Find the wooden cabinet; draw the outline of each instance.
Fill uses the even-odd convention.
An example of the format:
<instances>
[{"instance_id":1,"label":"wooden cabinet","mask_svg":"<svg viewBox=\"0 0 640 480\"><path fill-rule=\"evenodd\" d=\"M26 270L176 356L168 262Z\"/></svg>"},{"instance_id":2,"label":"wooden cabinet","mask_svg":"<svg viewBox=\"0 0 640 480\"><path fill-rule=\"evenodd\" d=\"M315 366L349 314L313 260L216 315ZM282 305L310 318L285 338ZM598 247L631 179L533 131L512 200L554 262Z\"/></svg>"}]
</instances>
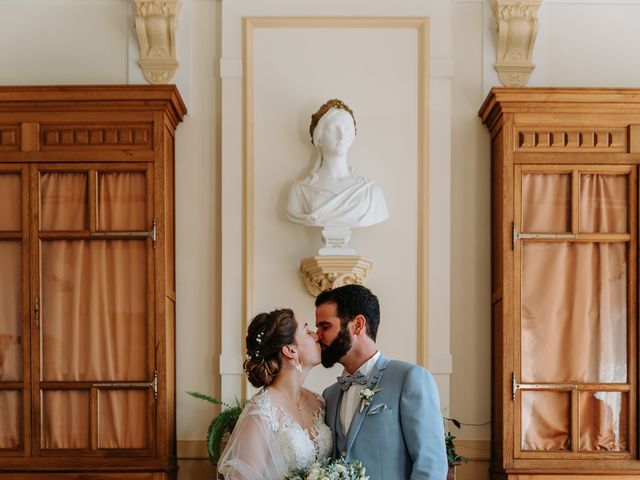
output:
<instances>
[{"instance_id":1,"label":"wooden cabinet","mask_svg":"<svg viewBox=\"0 0 640 480\"><path fill-rule=\"evenodd\" d=\"M170 479L176 476L175 402L174 131L186 111L175 86L138 86L0 87L0 479Z\"/></svg>"},{"instance_id":2,"label":"wooden cabinet","mask_svg":"<svg viewBox=\"0 0 640 480\"><path fill-rule=\"evenodd\" d=\"M494 88L479 112L491 134L492 156L492 375L492 479L533 480L640 478L638 454L638 310L638 165L640 161L640 89L612 89Z\"/></svg>"}]
</instances>

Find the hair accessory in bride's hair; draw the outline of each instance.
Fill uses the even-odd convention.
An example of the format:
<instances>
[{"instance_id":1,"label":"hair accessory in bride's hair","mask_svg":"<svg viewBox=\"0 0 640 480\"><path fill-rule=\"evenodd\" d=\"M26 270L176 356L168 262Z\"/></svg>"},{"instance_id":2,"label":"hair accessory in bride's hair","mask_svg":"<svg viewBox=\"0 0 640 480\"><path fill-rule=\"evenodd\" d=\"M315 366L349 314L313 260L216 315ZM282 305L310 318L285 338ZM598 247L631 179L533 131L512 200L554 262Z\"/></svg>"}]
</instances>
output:
<instances>
[{"instance_id":1,"label":"hair accessory in bride's hair","mask_svg":"<svg viewBox=\"0 0 640 480\"><path fill-rule=\"evenodd\" d=\"M248 352L246 356L248 360L249 359L253 358L254 360L259 358L260 356L260 350L258 347L257 350L256 348L251 356ZM258 345L262 344L263 337L264 335L264 331L260 331L256 336L256 340L255 340Z\"/></svg>"}]
</instances>

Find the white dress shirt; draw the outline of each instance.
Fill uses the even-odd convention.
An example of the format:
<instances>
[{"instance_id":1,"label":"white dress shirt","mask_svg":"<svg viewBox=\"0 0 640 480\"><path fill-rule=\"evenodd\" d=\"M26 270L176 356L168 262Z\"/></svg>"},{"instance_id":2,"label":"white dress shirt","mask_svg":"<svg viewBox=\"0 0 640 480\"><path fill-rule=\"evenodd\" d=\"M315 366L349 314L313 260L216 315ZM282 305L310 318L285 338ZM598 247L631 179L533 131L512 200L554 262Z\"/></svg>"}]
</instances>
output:
<instances>
[{"instance_id":1,"label":"white dress shirt","mask_svg":"<svg viewBox=\"0 0 640 480\"><path fill-rule=\"evenodd\" d=\"M348 390L343 393L340 409L340 420L343 427L343 433L346 435L356 411L359 407L361 401L360 392L365 389L368 385L362 385L353 383ZM368 379L380 355L378 350L373 356L358 369L358 371L362 372ZM344 369L342 375L345 375L349 373Z\"/></svg>"}]
</instances>

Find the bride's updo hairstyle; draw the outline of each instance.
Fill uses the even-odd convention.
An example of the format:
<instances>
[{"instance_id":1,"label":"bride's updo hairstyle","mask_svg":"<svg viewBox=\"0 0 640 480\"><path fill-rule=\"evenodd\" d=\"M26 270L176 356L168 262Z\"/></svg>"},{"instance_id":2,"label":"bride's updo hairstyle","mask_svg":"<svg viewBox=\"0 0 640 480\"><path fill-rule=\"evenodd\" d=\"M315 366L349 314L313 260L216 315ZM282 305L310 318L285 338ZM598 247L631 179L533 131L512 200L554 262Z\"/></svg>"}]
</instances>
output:
<instances>
[{"instance_id":1,"label":"bride's updo hairstyle","mask_svg":"<svg viewBox=\"0 0 640 480\"><path fill-rule=\"evenodd\" d=\"M255 316L249 325L246 340L246 357L243 366L249 381L256 388L265 387L271 384L282 367L281 348L287 345L294 344L297 325L293 311L289 309L278 309L268 313L261 313Z\"/></svg>"}]
</instances>

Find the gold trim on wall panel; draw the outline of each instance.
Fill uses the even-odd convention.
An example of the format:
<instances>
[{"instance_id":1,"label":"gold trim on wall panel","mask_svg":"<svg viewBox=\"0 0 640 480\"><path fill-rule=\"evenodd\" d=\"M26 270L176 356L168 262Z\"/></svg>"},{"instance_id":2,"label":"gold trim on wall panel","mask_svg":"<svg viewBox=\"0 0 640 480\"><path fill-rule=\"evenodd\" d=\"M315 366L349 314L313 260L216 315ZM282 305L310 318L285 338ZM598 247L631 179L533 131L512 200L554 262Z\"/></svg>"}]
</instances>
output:
<instances>
[{"instance_id":1,"label":"gold trim on wall panel","mask_svg":"<svg viewBox=\"0 0 640 480\"><path fill-rule=\"evenodd\" d=\"M243 292L242 331L246 331L248 318L253 312L254 285L253 281L254 251L254 225L253 221L254 185L254 96L254 56L253 47L254 29L259 28L370 28L387 29L412 28L418 31L418 40L418 187L417 290L417 364L428 367L428 306L429 198L428 194L429 170L429 131L428 110L429 48L429 17L244 17L244 37L243 60L244 75L243 88L243 111L244 115L243 142ZM243 398L246 392L246 384L243 382Z\"/></svg>"},{"instance_id":2,"label":"gold trim on wall panel","mask_svg":"<svg viewBox=\"0 0 640 480\"><path fill-rule=\"evenodd\" d=\"M428 275L429 263L429 172L429 93L428 89L429 69L429 38L428 19L424 19L423 23L418 27L419 42L418 55L418 96L419 100L418 117L418 139L419 143L418 176L418 267L417 296L418 300L417 349L417 363L428 368L428 335L429 331L428 300L429 279Z\"/></svg>"}]
</instances>

